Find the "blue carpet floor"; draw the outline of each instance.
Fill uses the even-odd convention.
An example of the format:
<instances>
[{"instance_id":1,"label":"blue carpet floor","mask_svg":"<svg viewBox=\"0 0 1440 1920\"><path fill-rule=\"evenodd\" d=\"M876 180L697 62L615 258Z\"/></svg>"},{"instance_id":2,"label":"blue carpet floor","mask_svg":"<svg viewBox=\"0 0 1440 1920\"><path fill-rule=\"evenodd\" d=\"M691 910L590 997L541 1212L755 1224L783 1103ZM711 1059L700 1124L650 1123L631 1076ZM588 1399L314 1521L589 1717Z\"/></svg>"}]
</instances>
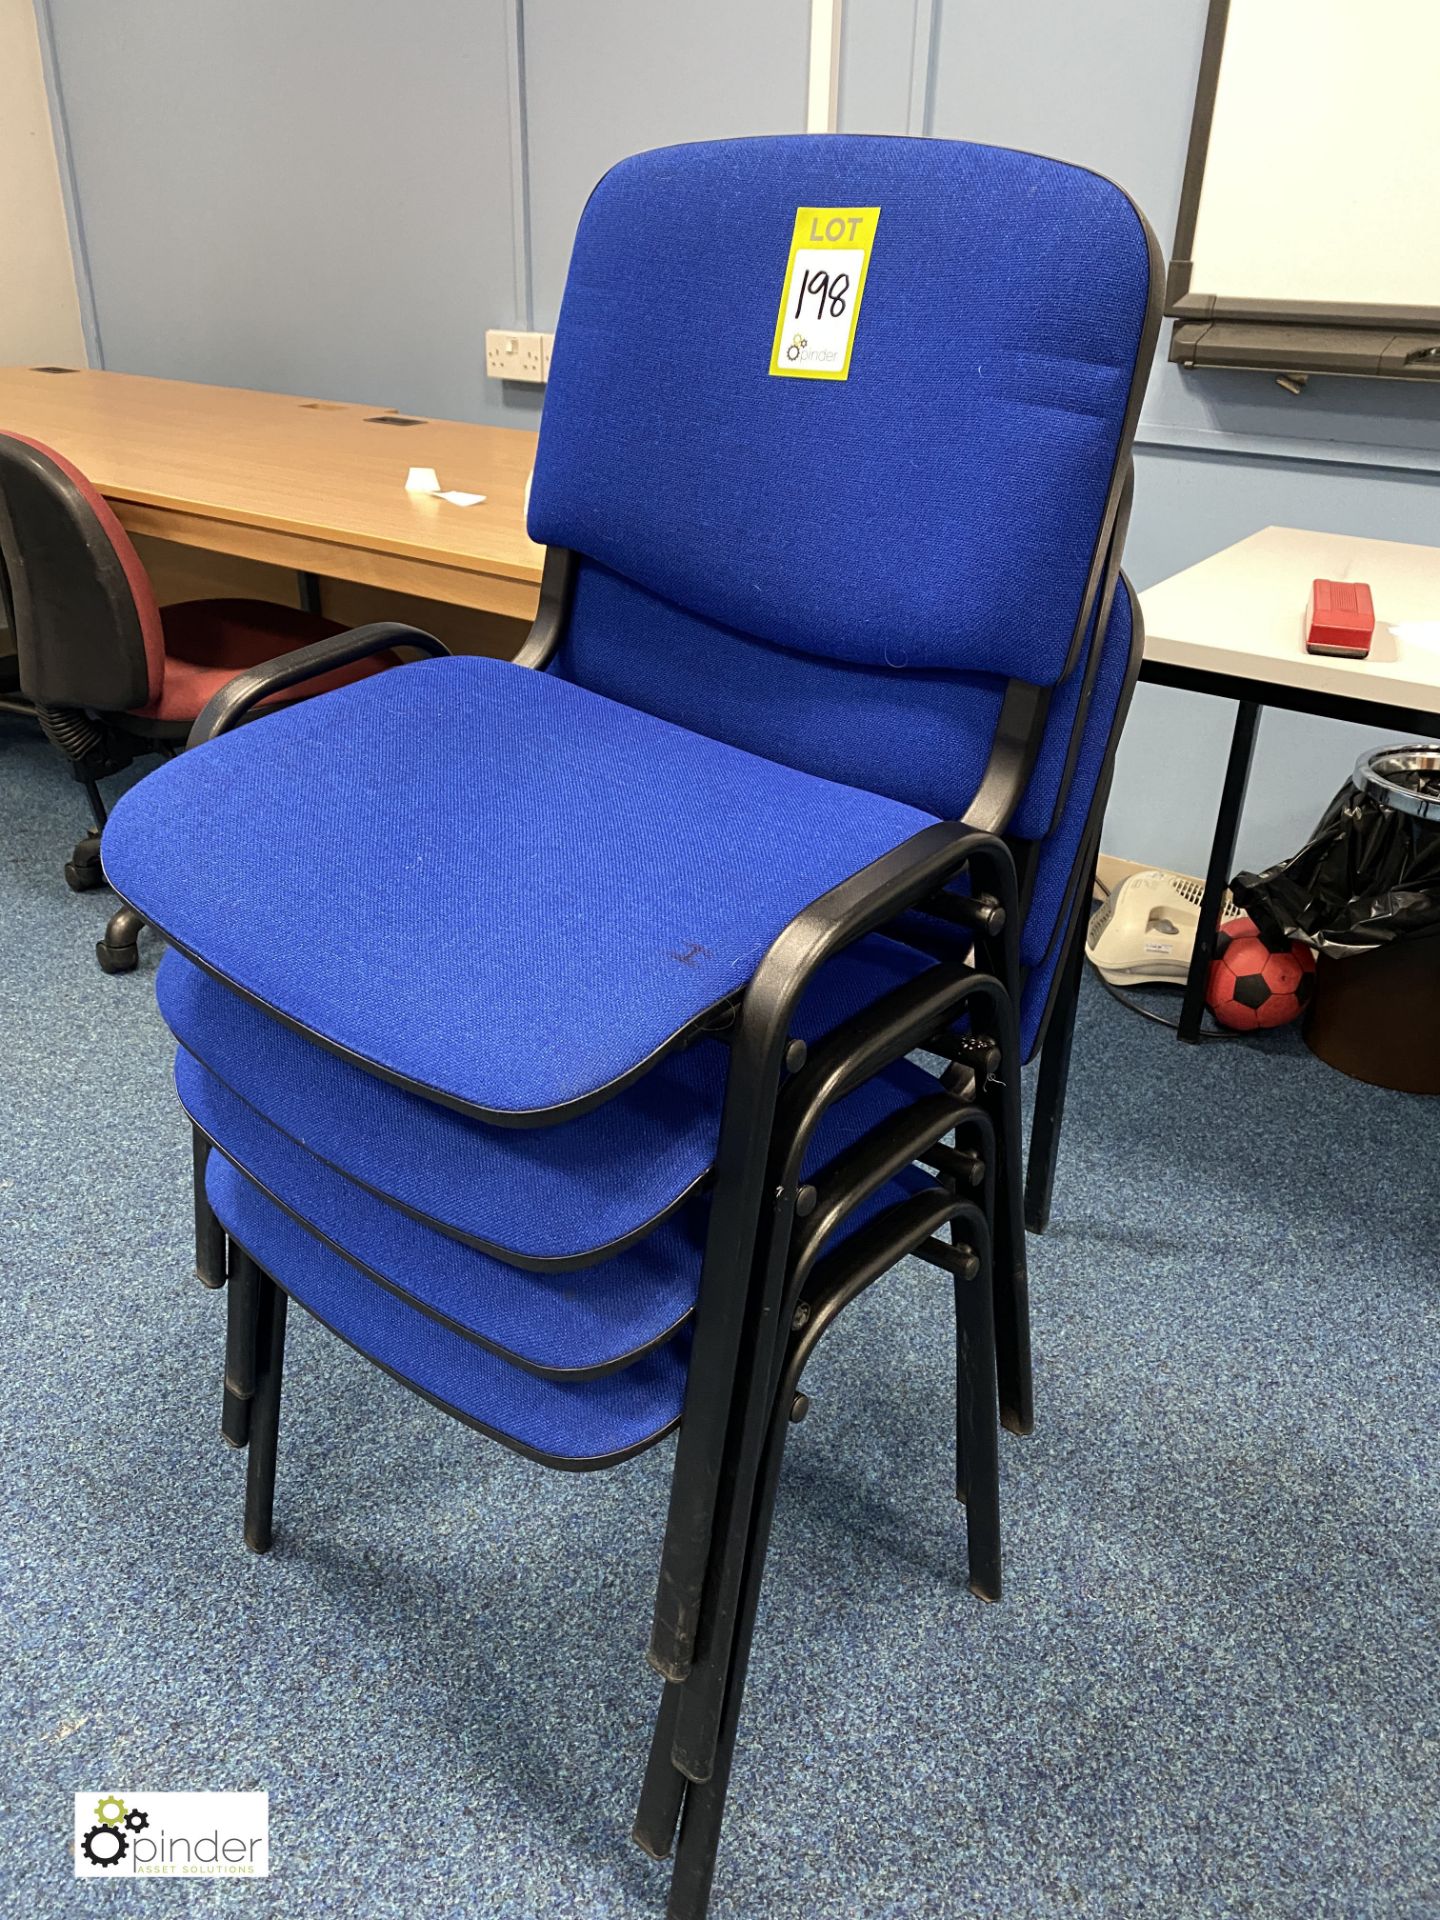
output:
<instances>
[{"instance_id":1,"label":"blue carpet floor","mask_svg":"<svg viewBox=\"0 0 1440 1920\"><path fill-rule=\"evenodd\" d=\"M952 1358L944 1278L907 1266L856 1308L811 1369L812 1416L794 1434L713 1911L718 1920L911 1920L912 1916L1408 1917L1440 1914L1440 1685L1436 1661L1440 1106L1355 1086L1317 1065L1294 1036L1186 1051L1087 986L1053 1228L1033 1249L1039 1430L1003 1446L1008 1592L988 1609L964 1593L961 1522L949 1494ZM191 1278L188 1147L153 998L154 941L136 978L102 978L90 954L110 899L68 894L59 867L84 815L81 795L21 723L0 720L0 1167L6 1841L0 1868L3 1912L31 1916L148 1910L359 1919L661 1915L666 1878L626 1837L656 1691L643 1659L671 1448L608 1475L569 1479L517 1460L414 1399L297 1312L291 1320L275 1553L262 1561L240 1544L242 1461L217 1438L223 1303ZM202 1880L104 1895L69 1876L73 1791L269 1788L273 1876L244 1887Z\"/></svg>"}]
</instances>

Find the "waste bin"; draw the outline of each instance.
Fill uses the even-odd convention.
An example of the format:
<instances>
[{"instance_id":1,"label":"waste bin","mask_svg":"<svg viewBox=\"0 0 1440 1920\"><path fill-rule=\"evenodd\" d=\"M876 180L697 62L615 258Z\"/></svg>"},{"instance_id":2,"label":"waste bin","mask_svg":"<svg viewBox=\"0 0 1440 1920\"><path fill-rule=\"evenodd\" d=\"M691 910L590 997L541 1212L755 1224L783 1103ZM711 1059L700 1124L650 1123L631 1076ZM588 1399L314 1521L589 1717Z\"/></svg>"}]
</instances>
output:
<instances>
[{"instance_id":1,"label":"waste bin","mask_svg":"<svg viewBox=\"0 0 1440 1920\"><path fill-rule=\"evenodd\" d=\"M1237 875L1231 891L1269 940L1303 940L1318 953L1314 996L1303 1029L1306 1043L1317 1056L1351 1077L1399 1091L1440 1094L1440 746L1401 744L1362 754L1351 781L1335 796L1303 849L1263 873Z\"/></svg>"}]
</instances>

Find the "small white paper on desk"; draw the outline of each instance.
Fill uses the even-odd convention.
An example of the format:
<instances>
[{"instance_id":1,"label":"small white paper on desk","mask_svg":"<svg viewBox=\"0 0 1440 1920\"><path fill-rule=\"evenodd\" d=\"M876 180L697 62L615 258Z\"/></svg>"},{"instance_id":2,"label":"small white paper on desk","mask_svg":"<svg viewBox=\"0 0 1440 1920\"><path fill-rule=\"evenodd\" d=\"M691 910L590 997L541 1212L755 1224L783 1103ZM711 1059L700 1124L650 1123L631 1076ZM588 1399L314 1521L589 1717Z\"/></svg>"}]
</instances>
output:
<instances>
[{"instance_id":1,"label":"small white paper on desk","mask_svg":"<svg viewBox=\"0 0 1440 1920\"><path fill-rule=\"evenodd\" d=\"M484 503L486 495L458 490L441 490L436 470L422 467L412 467L408 470L405 486L407 492L424 494L441 499L459 507L467 507Z\"/></svg>"}]
</instances>

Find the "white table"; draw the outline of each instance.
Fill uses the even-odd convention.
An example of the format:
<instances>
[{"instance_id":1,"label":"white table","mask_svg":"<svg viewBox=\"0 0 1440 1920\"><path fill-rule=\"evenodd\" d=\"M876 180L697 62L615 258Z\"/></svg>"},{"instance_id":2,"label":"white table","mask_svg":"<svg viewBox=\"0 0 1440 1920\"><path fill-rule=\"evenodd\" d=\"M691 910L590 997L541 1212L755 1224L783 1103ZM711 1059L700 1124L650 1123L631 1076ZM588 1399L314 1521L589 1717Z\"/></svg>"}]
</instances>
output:
<instances>
[{"instance_id":1,"label":"white table","mask_svg":"<svg viewBox=\"0 0 1440 1920\"><path fill-rule=\"evenodd\" d=\"M1261 708L1273 706L1433 737L1440 729L1440 549L1272 526L1158 584L1140 596L1145 626L1143 680L1235 700L1237 712L1179 1027L1181 1040L1196 1041L1204 1011L1205 988L1224 891L1228 884ZM1317 578L1366 581L1371 588L1377 624L1369 658L1361 662L1306 653L1303 624L1312 581Z\"/></svg>"}]
</instances>

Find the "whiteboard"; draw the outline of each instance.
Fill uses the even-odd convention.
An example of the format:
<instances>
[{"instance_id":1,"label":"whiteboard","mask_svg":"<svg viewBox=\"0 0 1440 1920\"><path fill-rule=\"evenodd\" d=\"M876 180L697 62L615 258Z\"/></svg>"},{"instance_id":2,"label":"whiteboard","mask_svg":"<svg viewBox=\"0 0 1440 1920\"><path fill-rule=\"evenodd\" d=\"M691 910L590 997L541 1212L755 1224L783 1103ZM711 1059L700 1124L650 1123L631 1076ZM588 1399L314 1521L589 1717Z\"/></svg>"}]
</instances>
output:
<instances>
[{"instance_id":1,"label":"whiteboard","mask_svg":"<svg viewBox=\"0 0 1440 1920\"><path fill-rule=\"evenodd\" d=\"M1203 125L1204 75L1188 167L1202 169L1191 234L1177 233L1176 255L1189 257L1187 309L1202 297L1210 314L1344 313L1348 309L1415 309L1440 317L1440 0L1228 0L1208 135Z\"/></svg>"}]
</instances>

